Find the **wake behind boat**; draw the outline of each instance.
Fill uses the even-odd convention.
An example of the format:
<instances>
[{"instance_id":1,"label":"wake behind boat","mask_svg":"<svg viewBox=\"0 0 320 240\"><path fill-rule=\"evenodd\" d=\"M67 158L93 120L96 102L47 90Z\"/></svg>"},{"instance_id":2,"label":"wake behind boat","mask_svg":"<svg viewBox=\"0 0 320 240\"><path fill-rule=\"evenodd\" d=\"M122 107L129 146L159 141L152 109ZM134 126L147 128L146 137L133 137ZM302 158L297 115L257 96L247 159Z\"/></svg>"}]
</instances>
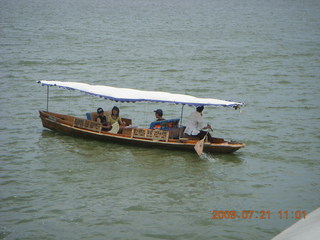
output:
<instances>
[{"instance_id":1,"label":"wake behind boat","mask_svg":"<svg viewBox=\"0 0 320 240\"><path fill-rule=\"evenodd\" d=\"M96 121L97 113L87 113L87 118L80 118L63 114L49 112L47 108L47 111L39 111L43 126L54 131L85 138L97 139L102 141L122 143L137 146L157 147L167 149L194 150L200 139L184 135L184 131L185 127L179 124L180 118L166 120L151 123L148 128L133 127L131 119L123 119L126 125L120 132L106 131L101 124ZM164 92L146 91L124 88L116 88L107 86L93 85L75 82L45 81L39 81L43 86L47 86L49 92L49 86L57 86L66 89L77 90L87 94L102 97L109 100L124 102L152 102L171 103L195 106L221 106L239 108L244 103L207 98L197 98L189 95L175 94ZM201 151L215 153L232 153L245 146L245 144L241 143L226 141L220 138L213 138L213 142L204 141L201 145Z\"/></svg>"}]
</instances>

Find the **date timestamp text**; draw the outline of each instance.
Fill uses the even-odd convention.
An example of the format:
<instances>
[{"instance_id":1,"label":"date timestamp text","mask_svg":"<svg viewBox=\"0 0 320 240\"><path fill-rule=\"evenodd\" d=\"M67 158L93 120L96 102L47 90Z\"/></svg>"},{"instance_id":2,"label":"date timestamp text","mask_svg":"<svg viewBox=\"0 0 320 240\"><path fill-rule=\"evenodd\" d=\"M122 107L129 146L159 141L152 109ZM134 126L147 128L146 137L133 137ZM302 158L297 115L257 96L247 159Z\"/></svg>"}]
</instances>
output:
<instances>
[{"instance_id":1,"label":"date timestamp text","mask_svg":"<svg viewBox=\"0 0 320 240\"><path fill-rule=\"evenodd\" d=\"M289 210L284 211L272 212L269 210L263 210L259 211L249 210L238 211L232 210L216 210L212 211L212 219L270 219L273 217L277 217L280 219L299 219L306 218L308 213L304 210L288 211Z\"/></svg>"}]
</instances>

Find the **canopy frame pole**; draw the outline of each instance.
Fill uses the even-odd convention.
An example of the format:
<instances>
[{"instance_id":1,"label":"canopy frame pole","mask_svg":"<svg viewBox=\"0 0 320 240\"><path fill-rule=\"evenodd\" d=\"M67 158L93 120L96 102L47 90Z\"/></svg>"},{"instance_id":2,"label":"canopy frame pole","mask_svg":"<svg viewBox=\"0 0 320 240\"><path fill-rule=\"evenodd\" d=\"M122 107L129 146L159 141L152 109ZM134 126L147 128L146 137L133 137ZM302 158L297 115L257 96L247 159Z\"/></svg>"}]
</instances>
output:
<instances>
[{"instance_id":1,"label":"canopy frame pole","mask_svg":"<svg viewBox=\"0 0 320 240\"><path fill-rule=\"evenodd\" d=\"M48 113L49 101L49 87L47 84L47 106L46 109Z\"/></svg>"},{"instance_id":2,"label":"canopy frame pole","mask_svg":"<svg viewBox=\"0 0 320 240\"><path fill-rule=\"evenodd\" d=\"M185 104L182 104L181 112L180 121L180 126L182 126L183 114L183 112Z\"/></svg>"},{"instance_id":3,"label":"canopy frame pole","mask_svg":"<svg viewBox=\"0 0 320 240\"><path fill-rule=\"evenodd\" d=\"M183 113L184 108L185 104L182 104L181 113L180 120L179 135L179 140L181 137L181 133L182 135L181 128L182 130L181 126L182 127Z\"/></svg>"}]
</instances>

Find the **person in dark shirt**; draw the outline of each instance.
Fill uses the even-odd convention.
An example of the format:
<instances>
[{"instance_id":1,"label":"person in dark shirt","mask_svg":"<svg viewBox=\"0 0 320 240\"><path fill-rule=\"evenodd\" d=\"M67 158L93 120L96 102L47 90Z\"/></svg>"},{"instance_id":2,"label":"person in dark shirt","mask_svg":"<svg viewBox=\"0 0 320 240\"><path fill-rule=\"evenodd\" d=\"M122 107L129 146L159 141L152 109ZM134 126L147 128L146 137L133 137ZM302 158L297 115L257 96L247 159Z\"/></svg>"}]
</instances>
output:
<instances>
[{"instance_id":1,"label":"person in dark shirt","mask_svg":"<svg viewBox=\"0 0 320 240\"><path fill-rule=\"evenodd\" d=\"M97 110L98 115L96 120L97 122L102 124L103 126L103 130L107 131L111 130L112 126L111 128L111 125L108 125L106 116L104 115L104 111L100 106Z\"/></svg>"}]
</instances>

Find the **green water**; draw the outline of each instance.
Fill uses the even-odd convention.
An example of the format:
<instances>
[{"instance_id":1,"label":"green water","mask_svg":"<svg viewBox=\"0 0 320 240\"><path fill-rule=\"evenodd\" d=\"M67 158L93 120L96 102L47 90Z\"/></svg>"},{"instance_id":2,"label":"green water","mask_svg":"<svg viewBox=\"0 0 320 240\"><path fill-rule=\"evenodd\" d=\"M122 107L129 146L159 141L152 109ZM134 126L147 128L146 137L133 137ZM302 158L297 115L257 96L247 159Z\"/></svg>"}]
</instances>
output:
<instances>
[{"instance_id":1,"label":"green water","mask_svg":"<svg viewBox=\"0 0 320 240\"><path fill-rule=\"evenodd\" d=\"M320 134L320 83L320 3L316 1L273 1L245 0L208 1L104 0L60 0L56 1L38 0L0 0L0 104L1 108L0 119L0 238L5 239L225 239L269 239L296 221L291 213L288 219L280 219L278 211L311 211L320 206L320 165L319 160ZM215 136L245 142L248 146L231 155L206 155L200 158L194 153L127 146L75 138L43 129L37 111L46 109L46 89L35 82L45 80L75 81L112 86L164 91L245 102L241 113L232 109L207 107L204 112L206 121L213 126ZM49 110L81 117L99 107L110 109L115 105L119 106L123 117L132 118L135 125L146 126L154 119L153 109L163 108L166 118L180 117L181 106L165 104L134 104L116 103L74 92L51 88ZM212 219L214 210L256 211L253 219ZM260 211L271 211L270 219L255 218ZM183 122L193 109L185 106Z\"/></svg>"}]
</instances>

